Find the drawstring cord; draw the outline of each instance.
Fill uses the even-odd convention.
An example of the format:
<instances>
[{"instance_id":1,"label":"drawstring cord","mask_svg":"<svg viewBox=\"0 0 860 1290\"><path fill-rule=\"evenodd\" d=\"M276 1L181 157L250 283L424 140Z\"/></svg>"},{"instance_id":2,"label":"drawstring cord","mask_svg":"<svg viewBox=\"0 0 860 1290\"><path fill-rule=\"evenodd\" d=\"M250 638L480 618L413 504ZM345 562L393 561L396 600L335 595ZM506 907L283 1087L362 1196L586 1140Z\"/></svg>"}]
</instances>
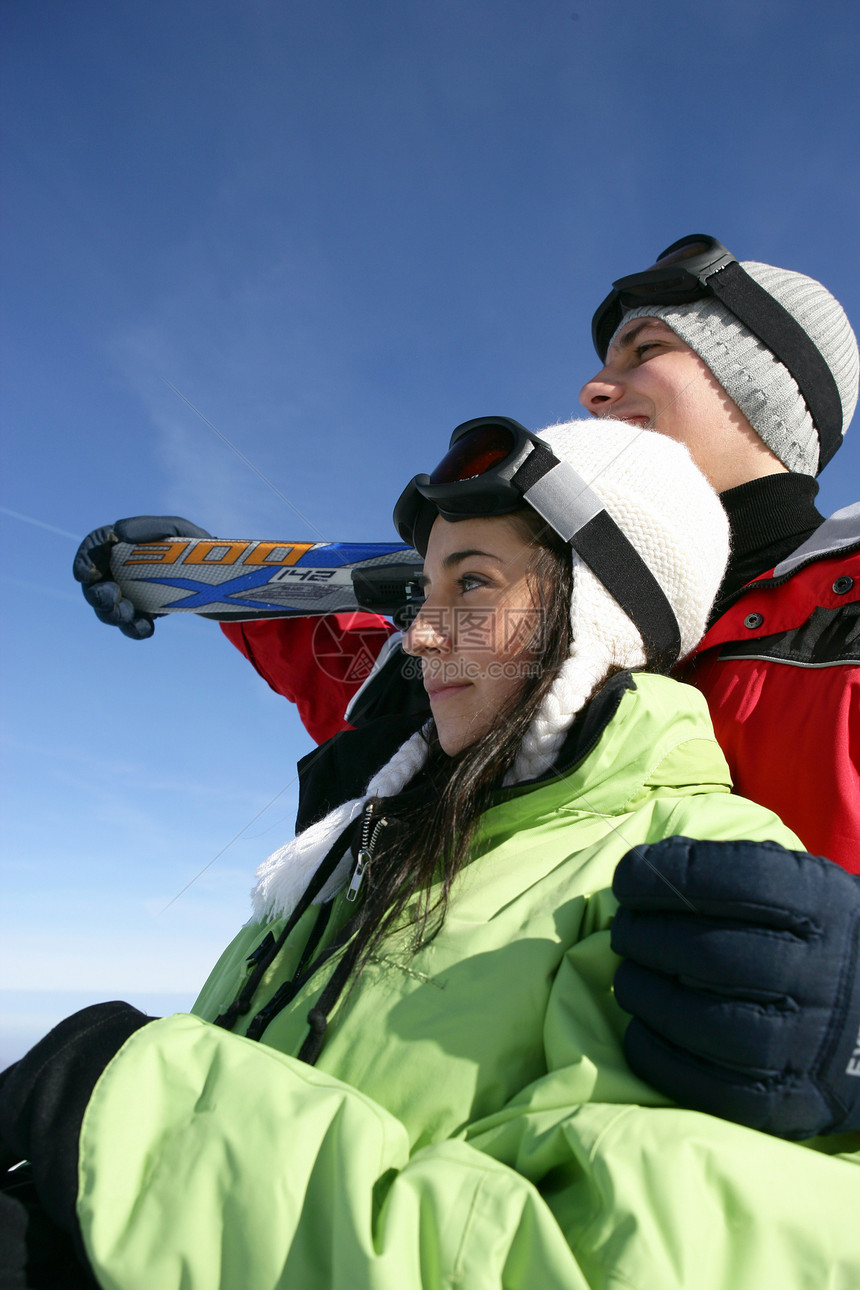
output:
<instances>
[{"instance_id":1,"label":"drawstring cord","mask_svg":"<svg viewBox=\"0 0 860 1290\"><path fill-rule=\"evenodd\" d=\"M277 956L290 935L340 861L346 848L345 837L357 827L353 821L338 837L321 863L282 931L276 940L270 931L248 960L255 963L254 971L227 1009L215 1019L214 1024L229 1030L233 1028L238 1018L249 1010L255 993L265 973Z\"/></svg>"},{"instance_id":2,"label":"drawstring cord","mask_svg":"<svg viewBox=\"0 0 860 1290\"><path fill-rule=\"evenodd\" d=\"M328 1017L340 996L354 966L358 953L358 946L351 946L345 952L316 1004L310 1011L307 1018L310 1032L298 1054L299 1059L310 1065L315 1064L323 1048L328 1022Z\"/></svg>"},{"instance_id":3,"label":"drawstring cord","mask_svg":"<svg viewBox=\"0 0 860 1290\"><path fill-rule=\"evenodd\" d=\"M298 965L290 980L284 982L264 1007L255 1014L246 1031L246 1038L258 1040L275 1017L285 1008L326 961L343 948L344 953L314 1006L308 1013L309 1032L298 1054L299 1059L311 1065L315 1064L324 1045L329 1015L340 997L357 960L360 946L348 944L352 933L341 934L312 964L308 965L324 934L332 912L333 900L322 907L304 948ZM277 939L270 931L247 961L255 964L252 974L229 1007L213 1023L230 1030L239 1016L247 1013L264 974L275 959L297 924L336 867L344 853L344 840L350 830L357 831L358 822L353 822L338 838L319 867L289 920ZM350 901L355 900L364 875L373 857L380 833L389 822L383 817L373 818L379 802L371 799L360 818L360 843L355 867L346 897Z\"/></svg>"},{"instance_id":4,"label":"drawstring cord","mask_svg":"<svg viewBox=\"0 0 860 1290\"><path fill-rule=\"evenodd\" d=\"M300 1059L311 1065L315 1065L324 1045L329 1015L338 1001L358 958L360 946L354 942L347 945L345 952L315 1005L309 1012L307 1018L310 1031L298 1055ZM361 831L361 840L354 872L346 896L347 901L355 901L363 878L372 860L381 831L389 824L385 817L375 818L375 809L380 806L379 800L373 799L367 803L363 813Z\"/></svg>"},{"instance_id":5,"label":"drawstring cord","mask_svg":"<svg viewBox=\"0 0 860 1290\"><path fill-rule=\"evenodd\" d=\"M312 973L306 971L308 962L322 938L329 921L333 905L328 901L321 909L309 936L295 972L290 980L283 982L272 998L253 1018L246 1030L246 1037L257 1041L268 1025L274 1018L295 996ZM314 970L319 966L315 964Z\"/></svg>"}]
</instances>

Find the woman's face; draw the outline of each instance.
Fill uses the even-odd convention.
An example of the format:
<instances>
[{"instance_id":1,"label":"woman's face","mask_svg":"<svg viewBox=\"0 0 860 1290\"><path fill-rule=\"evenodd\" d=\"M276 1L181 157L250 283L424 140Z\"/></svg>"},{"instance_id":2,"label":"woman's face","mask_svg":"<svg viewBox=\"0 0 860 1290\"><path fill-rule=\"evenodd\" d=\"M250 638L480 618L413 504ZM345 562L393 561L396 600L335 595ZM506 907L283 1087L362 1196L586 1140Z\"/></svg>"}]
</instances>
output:
<instances>
[{"instance_id":1,"label":"woman's face","mask_svg":"<svg viewBox=\"0 0 860 1290\"><path fill-rule=\"evenodd\" d=\"M405 637L404 650L421 658L423 676L442 750L450 756L464 750L489 731L503 707L522 688L533 670L541 636L541 614L528 582L527 571L536 551L514 519L506 516L450 522L438 517L431 531L424 566L425 602Z\"/></svg>"}]
</instances>

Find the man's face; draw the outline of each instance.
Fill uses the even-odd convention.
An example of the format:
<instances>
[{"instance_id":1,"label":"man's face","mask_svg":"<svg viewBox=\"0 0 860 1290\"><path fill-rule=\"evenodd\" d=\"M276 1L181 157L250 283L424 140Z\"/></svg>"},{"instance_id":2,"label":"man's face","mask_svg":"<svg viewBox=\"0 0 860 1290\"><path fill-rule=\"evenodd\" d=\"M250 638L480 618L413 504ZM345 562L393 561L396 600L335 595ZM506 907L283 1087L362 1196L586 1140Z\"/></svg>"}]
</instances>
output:
<instances>
[{"instance_id":1,"label":"man's face","mask_svg":"<svg viewBox=\"0 0 860 1290\"><path fill-rule=\"evenodd\" d=\"M719 492L760 475L784 470L699 356L660 319L636 318L618 332L607 355L606 366L580 391L580 402L593 416L620 420L654 430L686 445L695 463Z\"/></svg>"}]
</instances>

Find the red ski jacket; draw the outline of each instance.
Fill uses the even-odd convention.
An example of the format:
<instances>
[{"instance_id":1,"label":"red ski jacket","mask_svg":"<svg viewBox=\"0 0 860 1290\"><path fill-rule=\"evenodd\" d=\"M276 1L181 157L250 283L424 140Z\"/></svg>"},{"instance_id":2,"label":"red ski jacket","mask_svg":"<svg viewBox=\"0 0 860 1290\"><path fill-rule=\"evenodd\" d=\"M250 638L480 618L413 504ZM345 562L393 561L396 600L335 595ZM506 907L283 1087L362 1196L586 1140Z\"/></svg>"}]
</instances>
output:
<instances>
[{"instance_id":1,"label":"red ski jacket","mask_svg":"<svg viewBox=\"0 0 860 1290\"><path fill-rule=\"evenodd\" d=\"M718 740L729 763L736 792L772 809L796 832L811 852L828 857L851 872L860 873L860 506L837 513L816 531L812 538L773 570L748 584L707 633L680 676L705 693Z\"/></svg>"},{"instance_id":2,"label":"red ski jacket","mask_svg":"<svg viewBox=\"0 0 860 1290\"><path fill-rule=\"evenodd\" d=\"M801 547L776 568L752 582L713 625L679 675L705 693L719 742L729 763L736 791L774 810L812 852L831 858L852 872L860 872L860 505L836 513ZM403 664L400 653L382 649L397 629L387 620L369 612L310 619L277 619L221 625L225 633L273 689L295 703L307 732L319 743L348 726L346 708L374 670L372 686L385 685L386 675ZM403 691L387 691L376 701L398 711ZM391 664L374 669L377 658Z\"/></svg>"}]
</instances>

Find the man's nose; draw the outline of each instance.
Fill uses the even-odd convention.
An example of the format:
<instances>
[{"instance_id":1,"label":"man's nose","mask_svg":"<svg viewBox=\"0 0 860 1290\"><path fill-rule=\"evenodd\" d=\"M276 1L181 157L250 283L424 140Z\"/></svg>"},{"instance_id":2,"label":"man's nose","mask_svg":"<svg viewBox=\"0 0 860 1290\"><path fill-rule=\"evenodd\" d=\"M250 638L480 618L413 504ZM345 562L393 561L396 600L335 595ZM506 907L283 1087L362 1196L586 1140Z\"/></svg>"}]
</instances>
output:
<instances>
[{"instance_id":1,"label":"man's nose","mask_svg":"<svg viewBox=\"0 0 860 1290\"><path fill-rule=\"evenodd\" d=\"M607 367L605 367L583 386L579 395L579 400L581 404L591 415L598 416L606 409L617 403L623 395L623 390L617 378L612 375Z\"/></svg>"}]
</instances>

